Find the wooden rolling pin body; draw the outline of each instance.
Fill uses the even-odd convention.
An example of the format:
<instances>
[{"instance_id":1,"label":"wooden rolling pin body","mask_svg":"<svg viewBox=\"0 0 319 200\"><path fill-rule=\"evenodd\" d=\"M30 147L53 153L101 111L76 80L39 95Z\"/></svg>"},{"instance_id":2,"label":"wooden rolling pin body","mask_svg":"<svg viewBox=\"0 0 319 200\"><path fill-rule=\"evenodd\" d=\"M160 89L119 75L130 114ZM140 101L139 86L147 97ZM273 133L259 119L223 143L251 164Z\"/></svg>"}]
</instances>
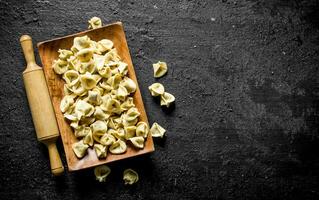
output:
<instances>
[{"instance_id":1,"label":"wooden rolling pin body","mask_svg":"<svg viewBox=\"0 0 319 200\"><path fill-rule=\"evenodd\" d=\"M38 66L35 62L33 47L31 37L27 35L23 35L20 39L20 41L25 57L27 63L27 67L23 73L23 78L26 92L37 136L37 139L48 147L50 160L51 168L53 175L59 175L63 173L64 169L58 152L56 146L56 141L59 136L59 132L55 115L50 97L42 68Z\"/></svg>"}]
</instances>

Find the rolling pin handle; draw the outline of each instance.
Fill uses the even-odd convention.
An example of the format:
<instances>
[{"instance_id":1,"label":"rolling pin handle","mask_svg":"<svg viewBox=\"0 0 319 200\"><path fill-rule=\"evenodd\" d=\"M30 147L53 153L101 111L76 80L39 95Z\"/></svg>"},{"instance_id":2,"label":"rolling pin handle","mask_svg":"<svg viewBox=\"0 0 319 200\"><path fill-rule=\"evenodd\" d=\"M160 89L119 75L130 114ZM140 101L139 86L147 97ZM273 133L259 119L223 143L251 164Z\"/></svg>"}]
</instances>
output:
<instances>
[{"instance_id":1,"label":"rolling pin handle","mask_svg":"<svg viewBox=\"0 0 319 200\"><path fill-rule=\"evenodd\" d=\"M24 54L27 64L28 67L34 65L36 65L35 60L34 52L33 48L32 39L29 35L23 35L22 37L21 35L20 41Z\"/></svg>"},{"instance_id":2,"label":"rolling pin handle","mask_svg":"<svg viewBox=\"0 0 319 200\"><path fill-rule=\"evenodd\" d=\"M56 146L55 141L54 142L52 141L53 142L49 142L46 144L48 148L49 154L50 159L51 171L54 176L58 176L64 173L64 168L60 157Z\"/></svg>"}]
</instances>

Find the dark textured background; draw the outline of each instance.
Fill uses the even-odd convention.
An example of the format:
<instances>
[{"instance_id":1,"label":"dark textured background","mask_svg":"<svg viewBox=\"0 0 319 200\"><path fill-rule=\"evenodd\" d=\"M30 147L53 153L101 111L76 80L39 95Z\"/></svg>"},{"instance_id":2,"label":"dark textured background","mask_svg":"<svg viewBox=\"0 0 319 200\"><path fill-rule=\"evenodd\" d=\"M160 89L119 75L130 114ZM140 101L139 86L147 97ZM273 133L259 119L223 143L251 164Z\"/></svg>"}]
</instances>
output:
<instances>
[{"instance_id":1,"label":"dark textured background","mask_svg":"<svg viewBox=\"0 0 319 200\"><path fill-rule=\"evenodd\" d=\"M319 2L311 0L251 0L163 1L90 1L20 0L7 1L0 0L0 56L1 131L0 136L0 199L146 199L304 199L319 199L319 137L318 133L319 79L318 72L319 38ZM120 20L124 23L130 49L150 123L157 121L168 130L166 141L156 141L156 152L149 156L118 162L110 165L113 170L107 182L100 184L95 179L92 170L66 174L59 178L51 177L46 149L42 144L37 143L21 75L25 65L18 38L27 32L37 42L81 31L87 29L87 20L94 16L102 17L104 24ZM167 61L169 68L168 75L158 80L177 98L175 110L166 114L149 94L147 87L155 81L152 75L152 63L160 60ZM140 181L133 187L123 186L122 169L132 166L140 175ZM63 152L61 142L59 142L60 152Z\"/></svg>"}]
</instances>

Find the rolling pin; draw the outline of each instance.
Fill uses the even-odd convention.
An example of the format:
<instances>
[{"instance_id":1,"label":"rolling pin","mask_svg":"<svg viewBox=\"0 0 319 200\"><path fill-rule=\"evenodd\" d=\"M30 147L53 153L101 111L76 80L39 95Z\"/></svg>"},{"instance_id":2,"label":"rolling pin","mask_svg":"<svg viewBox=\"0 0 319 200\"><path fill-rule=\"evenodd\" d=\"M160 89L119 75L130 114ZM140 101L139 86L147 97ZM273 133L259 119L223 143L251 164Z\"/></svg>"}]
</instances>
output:
<instances>
[{"instance_id":1,"label":"rolling pin","mask_svg":"<svg viewBox=\"0 0 319 200\"><path fill-rule=\"evenodd\" d=\"M38 141L42 142L47 146L49 154L51 169L52 174L56 176L62 174L64 170L61 159L56 146L56 141L59 136L59 130L57 124L53 107L49 94L47 86L42 68L37 65L35 61L33 46L31 37L27 35L22 35L20 41L27 64L26 68L23 72L23 78L26 92L29 104Z\"/></svg>"}]
</instances>

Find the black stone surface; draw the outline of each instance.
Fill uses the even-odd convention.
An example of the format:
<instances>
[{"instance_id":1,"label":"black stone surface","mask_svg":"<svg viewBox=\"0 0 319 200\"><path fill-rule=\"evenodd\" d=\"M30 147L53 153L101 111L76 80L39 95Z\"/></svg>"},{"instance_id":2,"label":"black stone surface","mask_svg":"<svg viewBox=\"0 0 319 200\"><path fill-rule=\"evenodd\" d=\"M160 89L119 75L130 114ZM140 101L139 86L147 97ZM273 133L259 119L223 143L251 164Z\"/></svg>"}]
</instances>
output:
<instances>
[{"instance_id":1,"label":"black stone surface","mask_svg":"<svg viewBox=\"0 0 319 200\"><path fill-rule=\"evenodd\" d=\"M0 155L0 199L146 199L308 199L319 199L319 139L318 135L319 79L318 73L319 39L319 2L312 0L257 0L155 1L125 1L17 0L8 1L0 0L0 104L1 108ZM151 155L111 164L112 172L107 182L101 184L96 181L92 170L70 173L58 178L51 177L46 148L37 142L21 76L25 64L18 38L27 33L37 42L82 31L87 28L87 20L94 16L100 16L105 24L120 20L124 25L133 61L150 123L156 121L168 130L165 141L156 141L156 152ZM156 81L152 76L152 63L162 59L168 63L169 73L158 81L165 85L167 91L176 96L176 106L172 112L164 112L149 94L147 87ZM127 166L134 169L140 174L140 181L133 187L124 186L121 173ZM63 148L59 140L59 149L64 159Z\"/></svg>"}]
</instances>

